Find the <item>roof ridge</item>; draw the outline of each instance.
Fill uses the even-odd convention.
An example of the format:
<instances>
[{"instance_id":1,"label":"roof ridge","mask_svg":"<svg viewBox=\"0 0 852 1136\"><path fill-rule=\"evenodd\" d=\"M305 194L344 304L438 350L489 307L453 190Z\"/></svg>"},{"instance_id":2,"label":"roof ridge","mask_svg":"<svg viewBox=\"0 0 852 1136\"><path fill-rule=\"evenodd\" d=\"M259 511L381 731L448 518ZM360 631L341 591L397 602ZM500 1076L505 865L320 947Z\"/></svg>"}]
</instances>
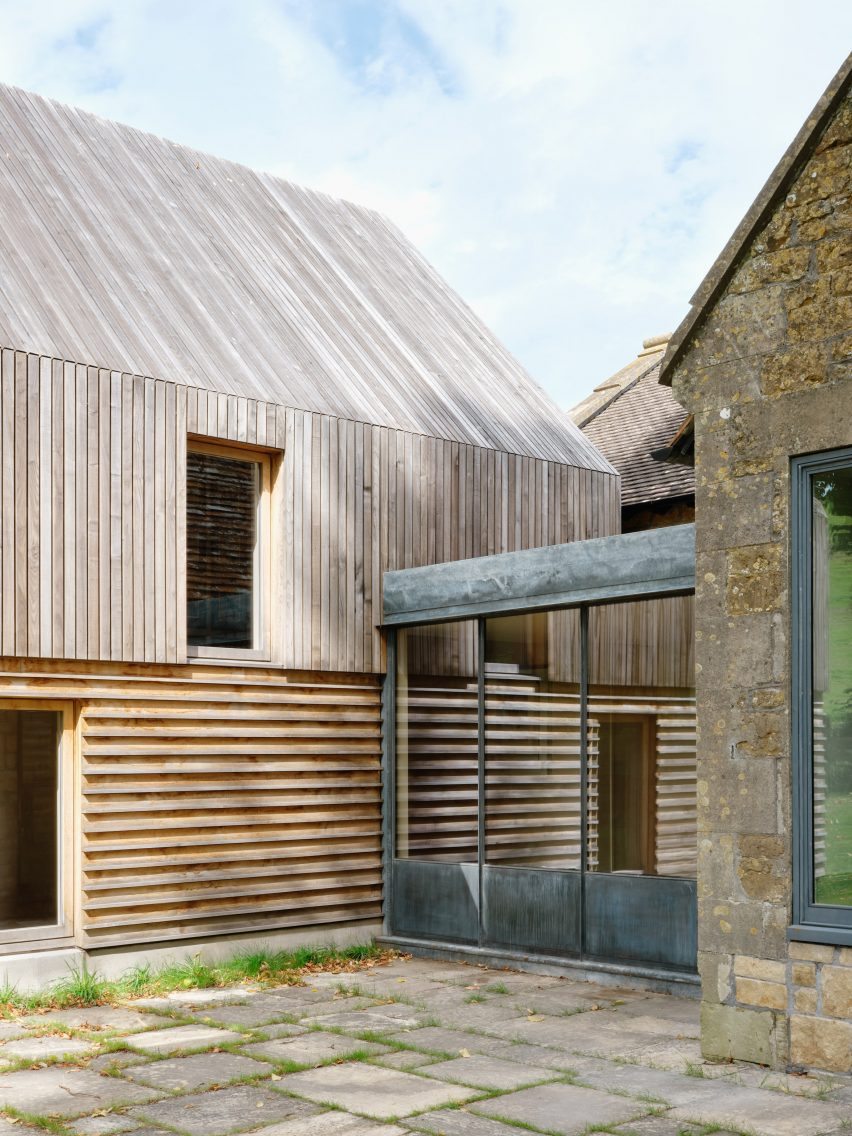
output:
<instances>
[{"instance_id":1,"label":"roof ridge","mask_svg":"<svg viewBox=\"0 0 852 1136\"><path fill-rule=\"evenodd\" d=\"M608 409L624 395L631 390L655 368L660 365L661 359L656 358L642 371L626 384L617 388L613 394L590 413L588 417L575 423L582 431L601 414ZM644 357L640 355L637 359Z\"/></svg>"}]
</instances>

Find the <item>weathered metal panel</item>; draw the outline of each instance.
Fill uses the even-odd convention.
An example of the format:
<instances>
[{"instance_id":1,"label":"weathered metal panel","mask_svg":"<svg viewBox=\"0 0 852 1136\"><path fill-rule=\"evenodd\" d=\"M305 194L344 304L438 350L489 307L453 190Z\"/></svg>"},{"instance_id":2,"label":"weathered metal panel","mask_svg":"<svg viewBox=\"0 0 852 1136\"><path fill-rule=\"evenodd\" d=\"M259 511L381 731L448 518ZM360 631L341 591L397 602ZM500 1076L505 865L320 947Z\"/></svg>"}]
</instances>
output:
<instances>
[{"instance_id":1,"label":"weathered metal panel","mask_svg":"<svg viewBox=\"0 0 852 1136\"><path fill-rule=\"evenodd\" d=\"M621 958L691 970L697 966L697 889L695 881L626 874L604 874L588 873L585 878L585 920L586 950L589 955L611 959Z\"/></svg>"},{"instance_id":2,"label":"weathered metal panel","mask_svg":"<svg viewBox=\"0 0 852 1136\"><path fill-rule=\"evenodd\" d=\"M542 953L575 954L581 951L581 877L579 872L520 869L484 866L482 876L482 937L485 944L513 949L533 949Z\"/></svg>"},{"instance_id":3,"label":"weathered metal panel","mask_svg":"<svg viewBox=\"0 0 852 1136\"><path fill-rule=\"evenodd\" d=\"M693 525L683 525L545 547L384 573L384 624L395 625L470 617L474 615L530 611L545 608L669 594L694 588L695 538Z\"/></svg>"},{"instance_id":4,"label":"weathered metal panel","mask_svg":"<svg viewBox=\"0 0 852 1136\"><path fill-rule=\"evenodd\" d=\"M389 917L392 933L452 941L477 942L479 937L479 869L476 863L459 864L395 859L392 866Z\"/></svg>"}]
</instances>

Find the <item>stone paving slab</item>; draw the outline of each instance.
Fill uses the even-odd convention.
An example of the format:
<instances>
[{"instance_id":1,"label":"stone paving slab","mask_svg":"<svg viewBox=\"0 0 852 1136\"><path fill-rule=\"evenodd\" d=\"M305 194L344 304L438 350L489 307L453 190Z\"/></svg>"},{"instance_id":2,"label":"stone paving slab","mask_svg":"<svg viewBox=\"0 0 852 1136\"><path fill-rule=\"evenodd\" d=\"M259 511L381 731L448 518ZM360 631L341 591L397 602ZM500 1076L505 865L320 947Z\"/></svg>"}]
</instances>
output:
<instances>
[{"instance_id":1,"label":"stone paving slab","mask_svg":"<svg viewBox=\"0 0 852 1136\"><path fill-rule=\"evenodd\" d=\"M521 1064L532 1065L560 1071L575 1071L582 1057L552 1048L528 1044L515 1044L506 1042L494 1048L492 1055L496 1057Z\"/></svg>"},{"instance_id":2,"label":"stone paving slab","mask_svg":"<svg viewBox=\"0 0 852 1136\"><path fill-rule=\"evenodd\" d=\"M705 1136L704 1125L694 1126L662 1116L664 1117L648 1117L632 1121L623 1127L619 1126L610 1131L618 1136ZM727 1130L721 1130L715 1129L711 1136L740 1136L740 1134Z\"/></svg>"},{"instance_id":3,"label":"stone paving slab","mask_svg":"<svg viewBox=\"0 0 852 1136\"><path fill-rule=\"evenodd\" d=\"M307 1027L301 1025L286 1023L267 1025L257 1028L256 1032L261 1034L270 1039L290 1037L298 1036L308 1032Z\"/></svg>"},{"instance_id":4,"label":"stone paving slab","mask_svg":"<svg viewBox=\"0 0 852 1136\"><path fill-rule=\"evenodd\" d=\"M97 1042L51 1035L36 1037L29 1037L7 1042L0 1047L0 1059L16 1059L39 1060L60 1059L66 1055L71 1056L94 1052L97 1048Z\"/></svg>"},{"instance_id":5,"label":"stone paving slab","mask_svg":"<svg viewBox=\"0 0 852 1136\"><path fill-rule=\"evenodd\" d=\"M55 1027L63 1025L69 1028L92 1032L119 1033L148 1029L155 1029L168 1022L154 1014L144 1013L136 1009L119 1006L94 1006L81 1008L68 1008L37 1015L28 1015L17 1020L19 1025L27 1030L36 1030L46 1027Z\"/></svg>"},{"instance_id":6,"label":"stone paving slab","mask_svg":"<svg viewBox=\"0 0 852 1136\"><path fill-rule=\"evenodd\" d=\"M133 1082L169 1091L194 1091L216 1085L222 1086L243 1077L269 1076L269 1065L230 1053L209 1053L157 1061L127 1069L122 1075Z\"/></svg>"},{"instance_id":7,"label":"stone paving slab","mask_svg":"<svg viewBox=\"0 0 852 1136\"><path fill-rule=\"evenodd\" d=\"M407 1136L406 1130L395 1125L379 1124L341 1111L329 1111L310 1117L293 1119L262 1129L257 1136Z\"/></svg>"},{"instance_id":8,"label":"stone paving slab","mask_svg":"<svg viewBox=\"0 0 852 1136\"><path fill-rule=\"evenodd\" d=\"M213 1024L226 1027L235 1026L251 1028L278 1023L290 1015L287 1009L282 1006L280 999L268 998L260 996L247 1003L231 1004L207 1008L194 1014L195 1018L204 1024Z\"/></svg>"},{"instance_id":9,"label":"stone paving slab","mask_svg":"<svg viewBox=\"0 0 852 1136\"><path fill-rule=\"evenodd\" d=\"M205 1046L210 1047L224 1043L241 1041L243 1035L237 1032L213 1028L201 1024L176 1026L171 1028L131 1035L126 1039L129 1046L146 1052L167 1053L180 1049L196 1048Z\"/></svg>"},{"instance_id":10,"label":"stone paving slab","mask_svg":"<svg viewBox=\"0 0 852 1136\"><path fill-rule=\"evenodd\" d=\"M112 1136L138 1129L140 1124L131 1118L119 1113L108 1113L83 1118L68 1125L70 1131L79 1136Z\"/></svg>"},{"instance_id":11,"label":"stone paving slab","mask_svg":"<svg viewBox=\"0 0 852 1136\"><path fill-rule=\"evenodd\" d=\"M475 1090L442 1083L407 1073L365 1063L328 1065L318 1069L287 1075L279 1087L318 1102L329 1102L341 1108L378 1119L389 1119L403 1117L412 1113L468 1099L475 1095Z\"/></svg>"},{"instance_id":12,"label":"stone paving slab","mask_svg":"<svg viewBox=\"0 0 852 1136\"><path fill-rule=\"evenodd\" d=\"M423 1075L488 1090L513 1091L524 1085L555 1079L560 1073L551 1069L520 1064L484 1055L474 1054L467 1058L460 1058L435 1064L423 1069Z\"/></svg>"},{"instance_id":13,"label":"stone paving slab","mask_svg":"<svg viewBox=\"0 0 852 1136\"><path fill-rule=\"evenodd\" d=\"M514 1126L510 1127L503 1123L470 1113L464 1108L452 1110L440 1110L424 1113L414 1117L407 1118L405 1124L414 1131L430 1133L436 1136L521 1136L521 1130Z\"/></svg>"},{"instance_id":14,"label":"stone paving slab","mask_svg":"<svg viewBox=\"0 0 852 1136\"><path fill-rule=\"evenodd\" d=\"M489 1054L504 1048L503 1039L490 1037L437 1027L425 1027L416 1030L396 1032L387 1036L391 1039L420 1050L448 1054L453 1056L459 1055L463 1049L471 1053L475 1052Z\"/></svg>"},{"instance_id":15,"label":"stone paving slab","mask_svg":"<svg viewBox=\"0 0 852 1136\"><path fill-rule=\"evenodd\" d=\"M251 1130L293 1117L310 1116L319 1110L312 1104L255 1086L237 1085L222 1090L163 1099L151 1104L133 1108L129 1111L135 1118L194 1136L228 1136L233 1133Z\"/></svg>"},{"instance_id":16,"label":"stone paving slab","mask_svg":"<svg viewBox=\"0 0 852 1136\"><path fill-rule=\"evenodd\" d=\"M409 1007L407 1014L389 1014L383 1008L357 1011L344 1011L332 1014L326 1014L304 1018L303 1022L310 1025L340 1029L351 1032L379 1031L386 1032L392 1030L415 1029L424 1023L425 1015L413 1016ZM388 1011L395 1007L387 1007Z\"/></svg>"},{"instance_id":17,"label":"stone paving slab","mask_svg":"<svg viewBox=\"0 0 852 1136\"><path fill-rule=\"evenodd\" d=\"M177 990L169 992L166 997L169 1002L190 1006L206 1006L239 1003L245 1003L258 992L256 988L241 986L229 988L219 987Z\"/></svg>"},{"instance_id":18,"label":"stone paving slab","mask_svg":"<svg viewBox=\"0 0 852 1136\"><path fill-rule=\"evenodd\" d=\"M156 1099L160 1094L154 1090L85 1070L51 1066L38 1069L21 1070L0 1076L0 1107L12 1107L23 1111L42 1115L79 1116L102 1109Z\"/></svg>"},{"instance_id":19,"label":"stone paving slab","mask_svg":"<svg viewBox=\"0 0 852 1136\"><path fill-rule=\"evenodd\" d=\"M561 1083L552 1083L471 1104L470 1109L480 1114L533 1126L561 1136L580 1136L591 1125L611 1125L649 1114L651 1106L582 1087Z\"/></svg>"},{"instance_id":20,"label":"stone paving slab","mask_svg":"<svg viewBox=\"0 0 852 1136\"><path fill-rule=\"evenodd\" d=\"M415 1051L402 1050L400 1051L390 1051L384 1054L376 1056L373 1060L377 1063L389 1068L404 1070L421 1069L425 1066L439 1062L441 1058Z\"/></svg>"},{"instance_id":21,"label":"stone paving slab","mask_svg":"<svg viewBox=\"0 0 852 1136\"><path fill-rule=\"evenodd\" d=\"M672 1119L747 1130L755 1136L822 1136L835 1131L850 1120L849 1108L842 1104L805 1099L767 1090L744 1088L726 1083L721 1091L708 1092L701 1100L696 1099L672 1110Z\"/></svg>"},{"instance_id":22,"label":"stone paving slab","mask_svg":"<svg viewBox=\"0 0 852 1136\"><path fill-rule=\"evenodd\" d=\"M305 1065L316 1065L333 1058L342 1058L357 1052L375 1055L387 1052L387 1047L381 1045L344 1036L320 1031L315 1031L293 1038L284 1038L266 1042L254 1043L243 1046L242 1051L249 1056L275 1063L294 1062Z\"/></svg>"}]
</instances>

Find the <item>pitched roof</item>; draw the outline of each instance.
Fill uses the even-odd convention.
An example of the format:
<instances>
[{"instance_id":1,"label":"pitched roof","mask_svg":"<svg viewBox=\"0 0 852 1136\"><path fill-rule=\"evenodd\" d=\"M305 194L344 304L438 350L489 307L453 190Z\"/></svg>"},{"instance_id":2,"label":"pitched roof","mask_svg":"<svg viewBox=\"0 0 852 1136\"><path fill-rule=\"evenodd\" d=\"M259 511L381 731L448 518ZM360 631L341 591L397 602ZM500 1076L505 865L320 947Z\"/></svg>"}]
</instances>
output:
<instances>
[{"instance_id":1,"label":"pitched roof","mask_svg":"<svg viewBox=\"0 0 852 1136\"><path fill-rule=\"evenodd\" d=\"M0 87L0 212L6 239L0 252L0 342L5 346L519 453L606 471L610 468L494 336L395 227L377 213L14 88Z\"/></svg>"},{"instance_id":2,"label":"pitched roof","mask_svg":"<svg viewBox=\"0 0 852 1136\"><path fill-rule=\"evenodd\" d=\"M669 448L684 425L688 413L675 399L668 387L659 385L660 366L668 337L662 336L645 341L642 353L632 362L596 388L595 392L571 411L571 415L586 435L621 474L621 497L623 506L664 500L694 494L694 471L690 466L670 463L653 456L654 452Z\"/></svg>"},{"instance_id":3,"label":"pitched roof","mask_svg":"<svg viewBox=\"0 0 852 1136\"><path fill-rule=\"evenodd\" d=\"M844 98L848 97L852 88L852 53L850 53L818 101L813 110L767 180L760 192L692 297L690 310L671 337L662 365L661 383L671 383L671 370L683 352L688 341L712 309L737 267L740 259L754 237L768 220L809 157L820 136Z\"/></svg>"}]
</instances>

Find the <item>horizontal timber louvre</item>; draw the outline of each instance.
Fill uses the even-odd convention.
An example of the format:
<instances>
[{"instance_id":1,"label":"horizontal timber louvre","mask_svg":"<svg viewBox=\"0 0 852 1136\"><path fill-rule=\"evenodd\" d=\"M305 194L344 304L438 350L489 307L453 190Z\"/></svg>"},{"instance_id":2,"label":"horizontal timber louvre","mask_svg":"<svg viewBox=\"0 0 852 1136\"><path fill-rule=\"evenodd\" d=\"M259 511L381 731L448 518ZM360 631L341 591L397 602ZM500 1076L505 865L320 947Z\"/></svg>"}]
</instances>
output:
<instances>
[{"instance_id":1,"label":"horizontal timber louvre","mask_svg":"<svg viewBox=\"0 0 852 1136\"><path fill-rule=\"evenodd\" d=\"M80 722L82 753L82 926L88 945L171 938L175 936L375 920L381 911L379 685L373 684L289 682L272 671L242 676L197 671L189 681L158 688L146 683L84 701Z\"/></svg>"}]
</instances>

